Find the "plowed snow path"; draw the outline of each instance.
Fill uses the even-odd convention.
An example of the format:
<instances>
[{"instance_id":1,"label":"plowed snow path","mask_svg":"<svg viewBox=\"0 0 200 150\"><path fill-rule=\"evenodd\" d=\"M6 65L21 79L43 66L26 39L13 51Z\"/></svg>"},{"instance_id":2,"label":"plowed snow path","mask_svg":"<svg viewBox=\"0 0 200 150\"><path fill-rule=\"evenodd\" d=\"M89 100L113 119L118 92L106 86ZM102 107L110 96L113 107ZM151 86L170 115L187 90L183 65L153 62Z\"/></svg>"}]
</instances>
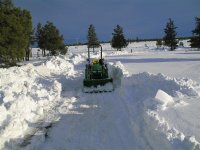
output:
<instances>
[{"instance_id":1,"label":"plowed snow path","mask_svg":"<svg viewBox=\"0 0 200 150\"><path fill-rule=\"evenodd\" d=\"M122 85L122 89L117 89L111 93L85 94L81 94L77 101L73 105L73 109L70 108L68 114L64 115L57 125L52 128L51 132L48 133L49 137L40 149L44 149L53 150L57 149L84 150L109 150L113 149L116 150L149 149L171 149L171 145L164 135L162 135L156 131L152 121L149 120L144 111L143 100L140 98L145 98L141 94L140 96L136 93L138 92L137 88L124 91Z\"/></svg>"}]
</instances>

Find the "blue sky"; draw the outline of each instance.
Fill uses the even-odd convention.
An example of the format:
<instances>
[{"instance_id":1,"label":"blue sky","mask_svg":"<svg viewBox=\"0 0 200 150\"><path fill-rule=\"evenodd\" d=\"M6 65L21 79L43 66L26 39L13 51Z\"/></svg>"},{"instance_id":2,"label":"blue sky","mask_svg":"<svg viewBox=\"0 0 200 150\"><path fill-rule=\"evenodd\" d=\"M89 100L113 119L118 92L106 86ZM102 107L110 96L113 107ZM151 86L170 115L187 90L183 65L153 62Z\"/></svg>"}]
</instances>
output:
<instances>
[{"instance_id":1,"label":"blue sky","mask_svg":"<svg viewBox=\"0 0 200 150\"><path fill-rule=\"evenodd\" d=\"M76 38L81 42L85 42L89 25L92 24L95 26L97 35L100 41L105 40L111 39L113 30L116 26L118 24L123 27L124 31L125 38L160 38L164 36L164 29L169 18L173 20L175 25L178 27L177 30L178 36L191 36L191 30L193 30L195 26L195 17L200 17L200 0L14 0L15 5L19 7L28 9L32 14L34 26L39 22L43 24L47 21L53 22L63 35L67 43L72 42L76 42Z\"/></svg>"}]
</instances>

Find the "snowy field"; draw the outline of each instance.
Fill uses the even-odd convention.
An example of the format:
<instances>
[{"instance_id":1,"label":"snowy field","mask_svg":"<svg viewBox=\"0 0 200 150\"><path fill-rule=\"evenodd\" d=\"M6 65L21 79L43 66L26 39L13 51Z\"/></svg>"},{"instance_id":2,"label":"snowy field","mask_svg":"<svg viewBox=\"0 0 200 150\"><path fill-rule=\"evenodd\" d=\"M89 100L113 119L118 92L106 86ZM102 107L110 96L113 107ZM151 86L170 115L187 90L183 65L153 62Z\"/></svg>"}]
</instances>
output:
<instances>
[{"instance_id":1,"label":"snowy field","mask_svg":"<svg viewBox=\"0 0 200 150\"><path fill-rule=\"evenodd\" d=\"M185 39L183 47L178 47L176 51L170 52L166 47L156 48L156 42L146 42L132 43L120 52L118 52L111 48L109 44L102 44L103 50L103 56L108 63L109 71L109 76L113 78L115 90L113 92L88 94L82 92L82 84L84 77L84 72L87 56L87 46L75 46L69 47L69 53L65 56L50 57L46 58L38 57L41 51L33 48L33 57L30 62L26 62L22 67L14 67L7 69L0 69L0 149L7 150L116 150L200 150L200 60L200 51L195 51L190 48L189 44ZM92 57L99 58L99 52L97 48Z\"/></svg>"}]
</instances>

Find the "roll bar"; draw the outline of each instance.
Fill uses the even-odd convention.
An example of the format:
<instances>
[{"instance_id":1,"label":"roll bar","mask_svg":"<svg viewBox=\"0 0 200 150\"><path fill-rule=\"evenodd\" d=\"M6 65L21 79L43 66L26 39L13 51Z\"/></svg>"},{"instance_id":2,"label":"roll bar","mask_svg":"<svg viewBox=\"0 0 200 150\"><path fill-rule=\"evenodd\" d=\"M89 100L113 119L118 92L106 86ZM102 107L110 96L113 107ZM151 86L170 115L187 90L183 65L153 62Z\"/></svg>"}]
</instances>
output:
<instances>
[{"instance_id":1,"label":"roll bar","mask_svg":"<svg viewBox=\"0 0 200 150\"><path fill-rule=\"evenodd\" d=\"M90 51L88 46L88 61L90 65ZM102 47L99 43L99 45L101 48L101 61L102 59Z\"/></svg>"}]
</instances>

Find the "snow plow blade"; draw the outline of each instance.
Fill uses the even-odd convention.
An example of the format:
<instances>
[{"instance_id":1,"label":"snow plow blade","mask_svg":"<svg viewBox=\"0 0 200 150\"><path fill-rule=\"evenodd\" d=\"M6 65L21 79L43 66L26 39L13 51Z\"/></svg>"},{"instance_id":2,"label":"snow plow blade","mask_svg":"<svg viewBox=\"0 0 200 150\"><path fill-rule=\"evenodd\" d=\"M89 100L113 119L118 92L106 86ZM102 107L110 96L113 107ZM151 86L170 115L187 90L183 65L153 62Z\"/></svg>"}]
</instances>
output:
<instances>
[{"instance_id":1,"label":"snow plow blade","mask_svg":"<svg viewBox=\"0 0 200 150\"><path fill-rule=\"evenodd\" d=\"M94 79L92 80L84 80L84 85L83 92L88 93L95 93L108 92L112 92L114 90L113 81L112 79Z\"/></svg>"}]
</instances>

